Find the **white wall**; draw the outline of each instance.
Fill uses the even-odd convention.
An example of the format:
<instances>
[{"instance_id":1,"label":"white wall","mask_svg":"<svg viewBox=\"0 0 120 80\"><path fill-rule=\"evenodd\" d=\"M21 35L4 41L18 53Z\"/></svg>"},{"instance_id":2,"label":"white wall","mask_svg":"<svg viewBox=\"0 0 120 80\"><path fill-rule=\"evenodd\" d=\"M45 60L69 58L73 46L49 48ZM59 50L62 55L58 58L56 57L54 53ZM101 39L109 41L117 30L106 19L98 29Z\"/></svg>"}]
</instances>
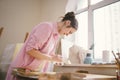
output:
<instances>
[{"instance_id":1,"label":"white wall","mask_svg":"<svg viewBox=\"0 0 120 80\"><path fill-rule=\"evenodd\" d=\"M4 27L4 29L1 37L0 38L0 56L3 52L3 51L7 44L18 43L20 43L24 41L25 36L26 32L30 32L34 26L43 21L57 21L59 17L64 15L65 11L65 6L67 2L67 0L0 0L0 28L3 27Z\"/></svg>"}]
</instances>

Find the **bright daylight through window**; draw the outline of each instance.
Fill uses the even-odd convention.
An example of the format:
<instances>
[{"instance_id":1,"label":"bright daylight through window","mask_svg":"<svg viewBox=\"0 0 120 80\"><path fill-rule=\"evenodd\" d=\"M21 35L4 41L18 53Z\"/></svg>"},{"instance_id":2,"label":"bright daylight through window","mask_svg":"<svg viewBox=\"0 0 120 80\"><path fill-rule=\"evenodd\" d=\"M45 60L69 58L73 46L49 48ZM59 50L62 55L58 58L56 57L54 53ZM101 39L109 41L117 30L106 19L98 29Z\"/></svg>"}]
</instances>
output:
<instances>
[{"instance_id":1,"label":"bright daylight through window","mask_svg":"<svg viewBox=\"0 0 120 80\"><path fill-rule=\"evenodd\" d=\"M112 4L95 10L94 11L94 37L95 49L94 47L95 54L95 58L102 58L102 54L101 54L103 50L109 50L110 52L112 57L114 55L111 52L112 50L116 51L120 49L120 30L119 32L120 28L120 2L119 2Z\"/></svg>"},{"instance_id":2,"label":"bright daylight through window","mask_svg":"<svg viewBox=\"0 0 120 80\"><path fill-rule=\"evenodd\" d=\"M77 11L77 17L79 24L79 28L75 35L75 43L76 43L80 46L86 49L90 49L88 48L92 45L90 44L94 44L94 58L97 59L102 59L103 53L104 50L108 50L110 54L110 60L114 59L113 58L113 54L111 52L112 50L117 51L119 51L120 49L120 17L120 1L110 0L90 0L88 3L88 0L80 0L78 4L80 3L81 5L78 6ZM88 5L90 6L87 6Z\"/></svg>"}]
</instances>

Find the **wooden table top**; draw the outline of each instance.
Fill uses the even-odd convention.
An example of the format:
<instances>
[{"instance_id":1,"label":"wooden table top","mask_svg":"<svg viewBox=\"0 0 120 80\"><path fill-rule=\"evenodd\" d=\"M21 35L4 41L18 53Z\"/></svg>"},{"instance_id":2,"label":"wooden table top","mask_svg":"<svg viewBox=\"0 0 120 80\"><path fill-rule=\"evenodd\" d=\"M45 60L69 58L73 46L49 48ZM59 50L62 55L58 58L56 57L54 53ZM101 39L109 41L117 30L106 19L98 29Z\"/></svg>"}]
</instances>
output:
<instances>
[{"instance_id":1,"label":"wooden table top","mask_svg":"<svg viewBox=\"0 0 120 80\"><path fill-rule=\"evenodd\" d=\"M44 80L63 80L65 79L60 78L63 77L69 78L65 80L68 80L116 80L116 76L102 75L94 74L80 73L74 72L76 73L72 73L58 72L48 72L44 73L40 72L40 73L36 75L37 74L33 75L35 74L31 75L31 73L29 76L27 72L27 75L26 75L22 73L22 74L18 72L16 71L18 70L13 70L14 75L13 73L14 76L18 76L24 79L25 78L29 78L41 80L40 78L47 78ZM50 79L51 78L53 79Z\"/></svg>"}]
</instances>

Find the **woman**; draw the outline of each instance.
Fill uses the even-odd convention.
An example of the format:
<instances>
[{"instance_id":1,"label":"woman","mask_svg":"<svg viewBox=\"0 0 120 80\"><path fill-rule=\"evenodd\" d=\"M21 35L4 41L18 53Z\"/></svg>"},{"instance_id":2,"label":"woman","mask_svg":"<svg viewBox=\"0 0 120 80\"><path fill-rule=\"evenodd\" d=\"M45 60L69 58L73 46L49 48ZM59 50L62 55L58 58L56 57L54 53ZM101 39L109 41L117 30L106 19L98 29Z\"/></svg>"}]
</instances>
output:
<instances>
[{"instance_id":1,"label":"woman","mask_svg":"<svg viewBox=\"0 0 120 80\"><path fill-rule=\"evenodd\" d=\"M62 58L58 56L55 55L55 51L56 45L60 35L68 35L73 33L77 30L78 26L78 23L75 17L74 12L68 12L63 18L60 22L56 22L52 23L50 22L46 22L39 24L35 27L34 28L28 38L24 44L22 48L16 57L16 58L11 64L8 71L7 75L6 80L15 80L11 74L13 67L21 67L26 69L26 71L34 71L38 69L40 64L44 61L49 61L62 62ZM46 72L47 70L47 66L48 64L46 63L43 68L41 72Z\"/></svg>"}]
</instances>

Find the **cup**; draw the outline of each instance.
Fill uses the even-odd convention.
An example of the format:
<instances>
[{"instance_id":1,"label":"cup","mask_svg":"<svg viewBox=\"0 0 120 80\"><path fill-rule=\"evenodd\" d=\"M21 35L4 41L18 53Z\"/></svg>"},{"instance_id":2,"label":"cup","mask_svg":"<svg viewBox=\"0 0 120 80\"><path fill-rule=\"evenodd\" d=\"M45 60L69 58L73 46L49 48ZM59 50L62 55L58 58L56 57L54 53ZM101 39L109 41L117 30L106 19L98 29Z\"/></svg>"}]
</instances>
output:
<instances>
[{"instance_id":1,"label":"cup","mask_svg":"<svg viewBox=\"0 0 120 80\"><path fill-rule=\"evenodd\" d=\"M103 50L102 54L102 58L103 62L110 62L110 54L108 50Z\"/></svg>"}]
</instances>

